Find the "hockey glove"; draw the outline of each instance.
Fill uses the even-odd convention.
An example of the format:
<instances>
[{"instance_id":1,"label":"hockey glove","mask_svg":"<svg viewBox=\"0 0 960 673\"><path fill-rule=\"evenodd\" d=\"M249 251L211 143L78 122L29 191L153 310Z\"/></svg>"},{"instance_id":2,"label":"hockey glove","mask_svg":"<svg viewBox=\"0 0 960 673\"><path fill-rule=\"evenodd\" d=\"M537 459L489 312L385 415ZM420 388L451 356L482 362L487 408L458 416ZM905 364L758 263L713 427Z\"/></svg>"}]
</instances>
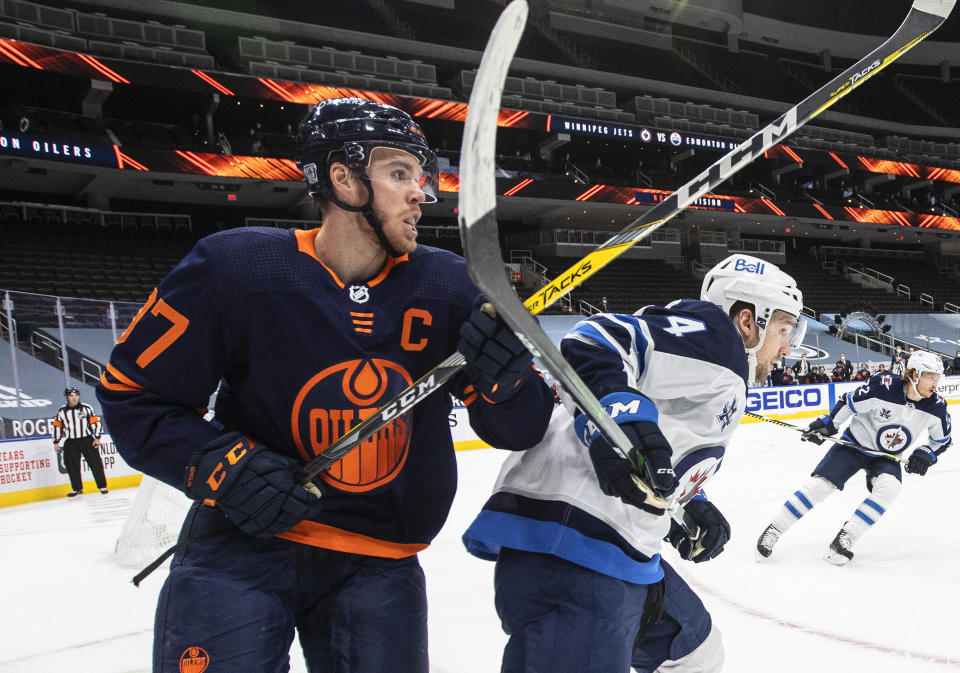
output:
<instances>
[{"instance_id":1,"label":"hockey glove","mask_svg":"<svg viewBox=\"0 0 960 673\"><path fill-rule=\"evenodd\" d=\"M250 535L267 538L289 530L306 518L317 501L318 493L309 492L295 480L294 473L300 463L292 458L278 454L237 433L228 433L211 442L193 456L188 466L184 491L190 497L220 508L231 522Z\"/></svg>"},{"instance_id":2,"label":"hockey glove","mask_svg":"<svg viewBox=\"0 0 960 673\"><path fill-rule=\"evenodd\" d=\"M814 420L806 429L801 437L802 441L809 441L818 445L822 445L827 437L833 436L837 434L838 430L834 424L832 418L828 415L824 415Z\"/></svg>"},{"instance_id":3,"label":"hockey glove","mask_svg":"<svg viewBox=\"0 0 960 673\"><path fill-rule=\"evenodd\" d=\"M465 374L470 381L487 400L494 403L506 401L515 395L523 384L524 376L532 372L533 356L506 324L484 311L490 304L485 304L480 308L474 309L460 331L459 351L466 359Z\"/></svg>"},{"instance_id":4,"label":"hockey glove","mask_svg":"<svg viewBox=\"0 0 960 673\"><path fill-rule=\"evenodd\" d=\"M683 559L697 563L709 560L720 554L731 535L730 525L720 511L707 499L693 498L683 508L683 519L686 529L675 521L671 521L671 527L668 537L669 541Z\"/></svg>"},{"instance_id":5,"label":"hockey glove","mask_svg":"<svg viewBox=\"0 0 960 673\"><path fill-rule=\"evenodd\" d=\"M616 392L605 395L600 401L628 438L631 446L623 447L627 457L612 446L584 415L579 414L575 421L575 431L582 442L588 447L601 490L608 495L617 497L629 504L654 514L664 514L666 502L678 485L672 465L672 447L657 426L658 412L654 404L644 396L632 390L627 392Z\"/></svg>"},{"instance_id":6,"label":"hockey glove","mask_svg":"<svg viewBox=\"0 0 960 673\"><path fill-rule=\"evenodd\" d=\"M924 448L917 448L912 453L909 458L905 467L906 472L921 475L925 475L929 467L938 461L935 453Z\"/></svg>"}]
</instances>

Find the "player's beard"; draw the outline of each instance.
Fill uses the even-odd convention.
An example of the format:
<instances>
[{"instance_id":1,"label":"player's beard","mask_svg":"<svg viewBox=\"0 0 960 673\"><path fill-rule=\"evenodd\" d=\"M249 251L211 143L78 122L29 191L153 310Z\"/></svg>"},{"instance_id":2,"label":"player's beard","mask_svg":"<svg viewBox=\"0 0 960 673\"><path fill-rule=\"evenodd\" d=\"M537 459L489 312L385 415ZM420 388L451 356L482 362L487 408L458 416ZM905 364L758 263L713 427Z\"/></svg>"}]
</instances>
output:
<instances>
[{"instance_id":1,"label":"player's beard","mask_svg":"<svg viewBox=\"0 0 960 673\"><path fill-rule=\"evenodd\" d=\"M764 385L769 374L772 368L772 363L768 362L760 362L755 359L756 358L755 354L752 354L748 357L754 362L751 362L753 373L753 384Z\"/></svg>"}]
</instances>

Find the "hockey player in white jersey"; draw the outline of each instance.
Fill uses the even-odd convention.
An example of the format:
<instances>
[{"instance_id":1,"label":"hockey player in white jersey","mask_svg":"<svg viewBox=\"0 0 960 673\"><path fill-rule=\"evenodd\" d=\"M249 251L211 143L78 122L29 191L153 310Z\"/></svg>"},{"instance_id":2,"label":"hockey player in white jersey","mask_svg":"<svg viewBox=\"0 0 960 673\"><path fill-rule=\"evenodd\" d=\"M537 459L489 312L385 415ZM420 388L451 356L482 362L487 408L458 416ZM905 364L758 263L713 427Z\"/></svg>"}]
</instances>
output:
<instances>
[{"instance_id":1,"label":"hockey player in white jersey","mask_svg":"<svg viewBox=\"0 0 960 673\"><path fill-rule=\"evenodd\" d=\"M835 436L846 420L851 422L840 438L863 447L865 452L838 443L832 446L804 484L784 502L757 542L757 559L762 560L770 556L779 537L816 505L840 489L859 470L865 471L869 494L839 531L829 546L825 559L839 566L853 559L852 544L876 523L898 496L901 486L901 461L909 447L926 433L926 441L915 448L906 461L906 472L924 475L951 443L951 422L945 401L935 392L944 369L941 359L933 353L918 351L910 356L903 377L882 372L875 375L865 384L840 398L829 414L817 418L809 425L803 438L821 445L827 437Z\"/></svg>"},{"instance_id":2,"label":"hockey player in white jersey","mask_svg":"<svg viewBox=\"0 0 960 673\"><path fill-rule=\"evenodd\" d=\"M633 443L626 460L580 415L558 405L542 442L527 450L510 455L502 468L493 493L463 537L467 549L476 556L495 561L496 608L509 641L504 652L501 673L626 673L631 667L641 672L709 673L720 670L724 658L720 636L702 602L660 554L665 537L687 561L704 562L721 553L730 535L729 523L700 488L718 468L743 412L748 381L764 381L771 366L799 343L806 323L799 317L803 298L792 278L767 261L735 254L714 267L705 277L700 300L682 299L663 306L646 306L632 315L601 313L580 322L562 339L561 351ZM640 477L654 495L672 502L668 512L633 481ZM671 519L684 520L687 531Z\"/></svg>"}]
</instances>

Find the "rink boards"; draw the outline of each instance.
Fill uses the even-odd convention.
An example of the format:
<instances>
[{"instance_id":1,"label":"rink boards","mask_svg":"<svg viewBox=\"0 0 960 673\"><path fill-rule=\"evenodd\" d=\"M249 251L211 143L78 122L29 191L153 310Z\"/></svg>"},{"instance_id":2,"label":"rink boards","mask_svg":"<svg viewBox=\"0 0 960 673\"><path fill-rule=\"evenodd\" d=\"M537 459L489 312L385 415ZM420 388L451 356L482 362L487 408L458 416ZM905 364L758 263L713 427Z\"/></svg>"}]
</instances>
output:
<instances>
[{"instance_id":1,"label":"rink boards","mask_svg":"<svg viewBox=\"0 0 960 673\"><path fill-rule=\"evenodd\" d=\"M29 421L39 427L23 428L25 437L0 441L0 507L63 497L71 490L67 473L61 458L53 449L50 435L37 432L45 429L41 421ZM840 396L850 392L862 384L857 382L820 384L762 388L752 388L748 391L746 411L779 419L804 419L827 412ZM100 449L110 489L138 486L141 475L123 461L109 435L104 434ZM470 429L466 409L456 406L448 417L456 450L465 450L489 447ZM944 377L938 392L951 404L960 403L960 376ZM85 492L97 493L88 467L82 462ZM745 418L742 423L755 423L761 421Z\"/></svg>"}]
</instances>

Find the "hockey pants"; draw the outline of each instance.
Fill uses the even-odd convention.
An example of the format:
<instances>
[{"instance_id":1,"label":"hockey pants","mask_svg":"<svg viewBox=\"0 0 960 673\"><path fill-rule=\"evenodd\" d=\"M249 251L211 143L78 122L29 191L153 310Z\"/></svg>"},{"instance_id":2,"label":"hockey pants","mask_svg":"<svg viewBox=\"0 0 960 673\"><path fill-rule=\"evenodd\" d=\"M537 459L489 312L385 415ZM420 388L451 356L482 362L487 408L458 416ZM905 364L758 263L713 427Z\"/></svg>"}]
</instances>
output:
<instances>
[{"instance_id":1,"label":"hockey pants","mask_svg":"<svg viewBox=\"0 0 960 673\"><path fill-rule=\"evenodd\" d=\"M222 534L196 541L176 556L161 592L156 613L153 673L181 673L187 669L207 673L279 673L289 670L288 654L296 631L310 673L427 673L427 611L424 576L416 556L399 559L367 557L303 545L277 538L262 540L238 531L216 508L195 504L186 518L181 539L221 530Z\"/></svg>"},{"instance_id":2,"label":"hockey pants","mask_svg":"<svg viewBox=\"0 0 960 673\"><path fill-rule=\"evenodd\" d=\"M660 561L664 574L663 616L649 625L638 643L649 586L629 583L568 562L555 556L516 551L504 548L498 557L495 575L496 605L504 630L510 637L504 652L501 673L626 673L632 668L641 673L649 673L665 662L686 656L707 639L712 627L710 615L693 591L666 562Z\"/></svg>"}]
</instances>

